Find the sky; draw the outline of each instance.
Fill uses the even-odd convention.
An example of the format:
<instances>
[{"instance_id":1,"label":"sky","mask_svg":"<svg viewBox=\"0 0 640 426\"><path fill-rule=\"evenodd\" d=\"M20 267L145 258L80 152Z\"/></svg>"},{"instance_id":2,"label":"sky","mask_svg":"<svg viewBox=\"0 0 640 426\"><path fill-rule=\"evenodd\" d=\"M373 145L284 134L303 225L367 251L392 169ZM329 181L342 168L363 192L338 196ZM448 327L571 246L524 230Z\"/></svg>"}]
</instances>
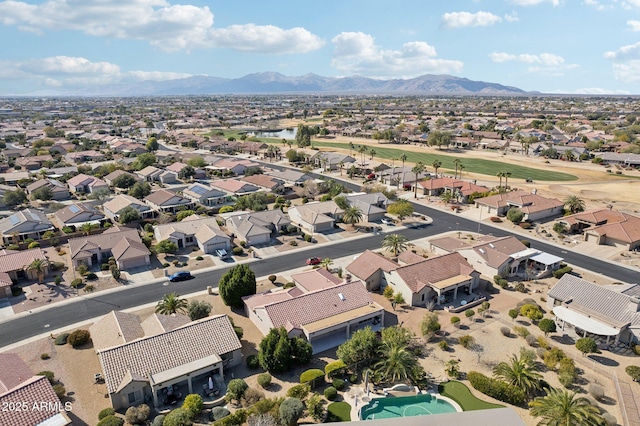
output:
<instances>
[{"instance_id":1,"label":"sky","mask_svg":"<svg viewBox=\"0 0 640 426\"><path fill-rule=\"evenodd\" d=\"M518 87L523 90L557 94L640 94L640 0L328 0L311 2L296 0L229 0L223 1L175 0L0 0L0 95L50 93L95 85L181 78L197 75L237 78L256 72L275 71L291 77L312 73L328 77L359 76L384 79L414 77L426 74L445 74Z\"/></svg>"}]
</instances>

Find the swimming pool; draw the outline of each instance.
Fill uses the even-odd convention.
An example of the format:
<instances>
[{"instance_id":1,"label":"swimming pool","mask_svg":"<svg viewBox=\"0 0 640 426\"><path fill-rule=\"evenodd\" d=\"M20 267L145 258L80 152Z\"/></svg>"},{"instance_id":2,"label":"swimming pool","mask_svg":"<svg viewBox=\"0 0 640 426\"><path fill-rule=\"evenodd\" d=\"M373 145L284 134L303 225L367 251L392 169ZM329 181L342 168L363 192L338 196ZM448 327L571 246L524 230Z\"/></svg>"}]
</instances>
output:
<instances>
[{"instance_id":1,"label":"swimming pool","mask_svg":"<svg viewBox=\"0 0 640 426\"><path fill-rule=\"evenodd\" d=\"M376 398L361 408L360 415L362 420L404 417L457 412L462 410L457 409L453 404L445 400L445 397L428 394L415 395L417 396Z\"/></svg>"}]
</instances>

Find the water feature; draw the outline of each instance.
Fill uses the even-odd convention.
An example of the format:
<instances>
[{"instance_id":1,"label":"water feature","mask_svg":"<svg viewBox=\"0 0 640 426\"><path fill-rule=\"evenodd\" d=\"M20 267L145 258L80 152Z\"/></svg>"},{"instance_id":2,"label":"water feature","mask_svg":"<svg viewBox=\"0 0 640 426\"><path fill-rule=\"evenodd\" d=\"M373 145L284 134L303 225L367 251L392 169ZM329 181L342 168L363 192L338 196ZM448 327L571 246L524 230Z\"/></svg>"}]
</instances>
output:
<instances>
[{"instance_id":1,"label":"water feature","mask_svg":"<svg viewBox=\"0 0 640 426\"><path fill-rule=\"evenodd\" d=\"M361 408L360 415L361 419L366 420L388 418L404 417L457 412L459 409L442 397L430 394L421 394L416 396L377 398Z\"/></svg>"},{"instance_id":2,"label":"water feature","mask_svg":"<svg viewBox=\"0 0 640 426\"><path fill-rule=\"evenodd\" d=\"M258 137L262 137L282 139L295 139L297 132L297 128L286 129L275 131L258 131L249 133L249 135Z\"/></svg>"}]
</instances>

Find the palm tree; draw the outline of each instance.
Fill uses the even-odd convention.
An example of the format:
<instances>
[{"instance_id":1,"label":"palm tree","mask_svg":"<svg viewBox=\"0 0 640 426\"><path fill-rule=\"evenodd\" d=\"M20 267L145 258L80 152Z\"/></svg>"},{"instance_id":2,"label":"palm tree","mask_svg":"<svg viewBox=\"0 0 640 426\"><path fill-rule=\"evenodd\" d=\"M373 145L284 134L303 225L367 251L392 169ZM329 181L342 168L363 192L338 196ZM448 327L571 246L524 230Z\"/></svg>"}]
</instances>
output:
<instances>
[{"instance_id":1,"label":"palm tree","mask_svg":"<svg viewBox=\"0 0 640 426\"><path fill-rule=\"evenodd\" d=\"M455 158L453 162L454 162L455 167L454 178L455 180L457 177L457 175L458 167L460 163L460 159Z\"/></svg>"},{"instance_id":2,"label":"palm tree","mask_svg":"<svg viewBox=\"0 0 640 426\"><path fill-rule=\"evenodd\" d=\"M441 161L436 159L432 164L433 168L434 167L436 179L438 177L437 175L438 169L442 166L442 162Z\"/></svg>"},{"instance_id":3,"label":"palm tree","mask_svg":"<svg viewBox=\"0 0 640 426\"><path fill-rule=\"evenodd\" d=\"M359 207L355 206L351 206L346 208L343 215L343 221L349 224L353 227L355 223L359 222L363 219L363 215L362 211Z\"/></svg>"},{"instance_id":4,"label":"palm tree","mask_svg":"<svg viewBox=\"0 0 640 426\"><path fill-rule=\"evenodd\" d=\"M162 299L157 305L155 311L157 313L165 315L169 315L177 313L181 313L183 314L187 312L188 303L186 299L181 299L179 295L175 293L165 294Z\"/></svg>"},{"instance_id":5,"label":"palm tree","mask_svg":"<svg viewBox=\"0 0 640 426\"><path fill-rule=\"evenodd\" d=\"M384 237L382 242L382 246L385 250L390 251L396 256L401 252L405 251L407 248L407 239L404 235L398 234L389 234Z\"/></svg>"},{"instance_id":6,"label":"palm tree","mask_svg":"<svg viewBox=\"0 0 640 426\"><path fill-rule=\"evenodd\" d=\"M349 156L353 155L352 154L352 150L354 149L354 144L351 142L349 142L349 149L350 151Z\"/></svg>"},{"instance_id":7,"label":"palm tree","mask_svg":"<svg viewBox=\"0 0 640 426\"><path fill-rule=\"evenodd\" d=\"M320 264L322 267L328 270L331 264L333 264L333 260L329 258L323 258Z\"/></svg>"},{"instance_id":8,"label":"palm tree","mask_svg":"<svg viewBox=\"0 0 640 426\"><path fill-rule=\"evenodd\" d=\"M403 155L399 158L401 159L403 168L404 168L405 164L405 162L407 159L408 158L406 154L401 154Z\"/></svg>"},{"instance_id":9,"label":"palm tree","mask_svg":"<svg viewBox=\"0 0 640 426\"><path fill-rule=\"evenodd\" d=\"M378 351L381 360L374 365L374 368L380 373L384 380L390 383L412 381L414 374L419 365L415 355L409 351L407 345L400 344L394 342L390 343L383 343Z\"/></svg>"},{"instance_id":10,"label":"palm tree","mask_svg":"<svg viewBox=\"0 0 640 426\"><path fill-rule=\"evenodd\" d=\"M537 425L556 426L596 426L604 424L604 419L600 416L598 408L591 405L590 401L584 397L576 397L576 393L565 390L555 389L551 388L546 396L537 398L529 403L531 416L543 418Z\"/></svg>"},{"instance_id":11,"label":"palm tree","mask_svg":"<svg viewBox=\"0 0 640 426\"><path fill-rule=\"evenodd\" d=\"M417 198L417 190L418 176L424 172L426 168L424 164L422 162L418 162L411 170L415 175L414 194L414 198Z\"/></svg>"},{"instance_id":12,"label":"palm tree","mask_svg":"<svg viewBox=\"0 0 640 426\"><path fill-rule=\"evenodd\" d=\"M511 175L513 173L509 172L504 172L503 174L505 178L505 190L508 190L508 179Z\"/></svg>"},{"instance_id":13,"label":"palm tree","mask_svg":"<svg viewBox=\"0 0 640 426\"><path fill-rule=\"evenodd\" d=\"M370 156L370 158L372 161L374 157L376 153L377 152L373 149L372 148L369 152Z\"/></svg>"},{"instance_id":14,"label":"palm tree","mask_svg":"<svg viewBox=\"0 0 640 426\"><path fill-rule=\"evenodd\" d=\"M343 161L340 161L338 165L340 169L340 174L342 177L342 173L344 165L345 165Z\"/></svg>"},{"instance_id":15,"label":"palm tree","mask_svg":"<svg viewBox=\"0 0 640 426\"><path fill-rule=\"evenodd\" d=\"M37 275L38 281L40 284L43 282L45 274L47 270L48 265L48 261L41 259L34 259L27 267L28 271L29 270L35 271Z\"/></svg>"},{"instance_id":16,"label":"palm tree","mask_svg":"<svg viewBox=\"0 0 640 426\"><path fill-rule=\"evenodd\" d=\"M582 199L575 195L571 195L564 199L564 206L573 214L581 212L585 210L585 203Z\"/></svg>"},{"instance_id":17,"label":"palm tree","mask_svg":"<svg viewBox=\"0 0 640 426\"><path fill-rule=\"evenodd\" d=\"M459 177L461 180L462 176L462 172L465 168L464 164L459 164Z\"/></svg>"},{"instance_id":18,"label":"palm tree","mask_svg":"<svg viewBox=\"0 0 640 426\"><path fill-rule=\"evenodd\" d=\"M361 155L361 163L364 167L365 161L365 157L364 157L367 151L367 147L365 145L361 145L358 151Z\"/></svg>"},{"instance_id":19,"label":"palm tree","mask_svg":"<svg viewBox=\"0 0 640 426\"><path fill-rule=\"evenodd\" d=\"M502 187L502 179L504 176L504 172L498 172L496 175L500 180L498 188L499 193Z\"/></svg>"},{"instance_id":20,"label":"palm tree","mask_svg":"<svg viewBox=\"0 0 640 426\"><path fill-rule=\"evenodd\" d=\"M493 372L495 376L502 379L508 383L513 385L521 389L527 394L529 394L540 387L541 374L536 371L536 367L534 361L522 356L512 355L509 362L501 362L495 366Z\"/></svg>"}]
</instances>

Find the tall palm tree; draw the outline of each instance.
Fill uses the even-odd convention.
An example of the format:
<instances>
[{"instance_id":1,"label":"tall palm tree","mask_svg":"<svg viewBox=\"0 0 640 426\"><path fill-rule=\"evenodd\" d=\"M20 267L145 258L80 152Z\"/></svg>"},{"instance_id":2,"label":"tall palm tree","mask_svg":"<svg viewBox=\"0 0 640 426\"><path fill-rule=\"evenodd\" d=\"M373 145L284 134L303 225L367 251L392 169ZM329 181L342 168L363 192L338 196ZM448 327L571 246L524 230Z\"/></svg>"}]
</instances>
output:
<instances>
[{"instance_id":1,"label":"tall palm tree","mask_svg":"<svg viewBox=\"0 0 640 426\"><path fill-rule=\"evenodd\" d=\"M508 178L513 174L510 172L504 172L503 174L505 178L505 190L508 190Z\"/></svg>"},{"instance_id":2,"label":"tall palm tree","mask_svg":"<svg viewBox=\"0 0 640 426\"><path fill-rule=\"evenodd\" d=\"M165 294L162 299L157 305L155 311L157 313L165 315L169 315L177 313L183 314L187 312L188 303L186 299L181 299L179 295L175 293Z\"/></svg>"},{"instance_id":3,"label":"tall palm tree","mask_svg":"<svg viewBox=\"0 0 640 426\"><path fill-rule=\"evenodd\" d=\"M406 154L401 154L403 155L399 158L401 159L403 168L404 168L405 164L405 162L407 159L408 158Z\"/></svg>"},{"instance_id":4,"label":"tall palm tree","mask_svg":"<svg viewBox=\"0 0 640 426\"><path fill-rule=\"evenodd\" d=\"M385 250L390 251L396 256L401 252L405 251L408 245L407 243L408 239L404 235L398 234L389 234L384 237L382 242L382 246Z\"/></svg>"},{"instance_id":5,"label":"tall palm tree","mask_svg":"<svg viewBox=\"0 0 640 426\"><path fill-rule=\"evenodd\" d=\"M381 360L374 365L374 368L380 373L384 380L390 383L412 381L415 371L419 364L414 354L409 351L407 345L400 344L394 342L390 343L383 343L378 351Z\"/></svg>"},{"instance_id":6,"label":"tall palm tree","mask_svg":"<svg viewBox=\"0 0 640 426\"><path fill-rule=\"evenodd\" d=\"M346 208L343 215L343 221L349 224L353 227L354 224L359 222L363 219L363 215L362 211L359 207L355 206L351 206Z\"/></svg>"},{"instance_id":7,"label":"tall palm tree","mask_svg":"<svg viewBox=\"0 0 640 426\"><path fill-rule=\"evenodd\" d=\"M374 157L376 153L377 152L373 149L372 148L369 152L370 158L372 161Z\"/></svg>"},{"instance_id":8,"label":"tall palm tree","mask_svg":"<svg viewBox=\"0 0 640 426\"><path fill-rule=\"evenodd\" d=\"M454 179L458 178L457 177L458 167L460 163L460 159L457 158L453 160L453 162L455 166Z\"/></svg>"},{"instance_id":9,"label":"tall palm tree","mask_svg":"<svg viewBox=\"0 0 640 426\"><path fill-rule=\"evenodd\" d=\"M498 191L500 191L502 187L502 179L504 176L504 172L499 172L495 175L500 178L498 189Z\"/></svg>"},{"instance_id":10,"label":"tall palm tree","mask_svg":"<svg viewBox=\"0 0 640 426\"><path fill-rule=\"evenodd\" d=\"M495 376L502 379L508 383L522 389L527 395L540 387L541 374L536 371L536 367L534 361L528 358L515 355L511 355L509 362L501 362L495 366L493 372Z\"/></svg>"},{"instance_id":11,"label":"tall palm tree","mask_svg":"<svg viewBox=\"0 0 640 426\"><path fill-rule=\"evenodd\" d=\"M436 179L438 177L437 173L439 168L442 166L442 162L441 161L436 159L432 164L433 168L434 167Z\"/></svg>"},{"instance_id":12,"label":"tall palm tree","mask_svg":"<svg viewBox=\"0 0 640 426\"><path fill-rule=\"evenodd\" d=\"M342 172L345 164L344 163L343 161L340 161L338 165L340 169L340 174L342 177Z\"/></svg>"},{"instance_id":13,"label":"tall palm tree","mask_svg":"<svg viewBox=\"0 0 640 426\"><path fill-rule=\"evenodd\" d=\"M365 161L365 155L367 151L367 147L365 145L361 145L358 151L361 155L361 163L364 167Z\"/></svg>"},{"instance_id":14,"label":"tall palm tree","mask_svg":"<svg viewBox=\"0 0 640 426\"><path fill-rule=\"evenodd\" d=\"M555 389L551 388L546 396L537 398L529 403L531 416L543 418L537 425L552 426L596 426L604 424L604 419L600 416L598 408L592 406L587 398L583 397L576 397L576 393L565 390Z\"/></svg>"},{"instance_id":15,"label":"tall palm tree","mask_svg":"<svg viewBox=\"0 0 640 426\"><path fill-rule=\"evenodd\" d=\"M426 167L422 162L418 162L411 170L415 175L414 194L414 198L418 198L417 197L418 176L421 174L425 171Z\"/></svg>"},{"instance_id":16,"label":"tall palm tree","mask_svg":"<svg viewBox=\"0 0 640 426\"><path fill-rule=\"evenodd\" d=\"M575 195L572 195L565 198L563 202L565 207L573 214L581 212L585 210L585 204L584 200Z\"/></svg>"},{"instance_id":17,"label":"tall palm tree","mask_svg":"<svg viewBox=\"0 0 640 426\"><path fill-rule=\"evenodd\" d=\"M349 142L349 149L350 151L349 156L353 155L352 154L352 150L354 149L354 146L353 142Z\"/></svg>"},{"instance_id":18,"label":"tall palm tree","mask_svg":"<svg viewBox=\"0 0 640 426\"><path fill-rule=\"evenodd\" d=\"M461 180L462 176L462 172L465 168L464 164L459 164L458 168L459 170L459 177Z\"/></svg>"},{"instance_id":19,"label":"tall palm tree","mask_svg":"<svg viewBox=\"0 0 640 426\"><path fill-rule=\"evenodd\" d=\"M41 259L34 259L27 267L28 271L29 270L35 271L37 275L38 281L41 285L44 279L45 273L47 271L48 261Z\"/></svg>"}]
</instances>

